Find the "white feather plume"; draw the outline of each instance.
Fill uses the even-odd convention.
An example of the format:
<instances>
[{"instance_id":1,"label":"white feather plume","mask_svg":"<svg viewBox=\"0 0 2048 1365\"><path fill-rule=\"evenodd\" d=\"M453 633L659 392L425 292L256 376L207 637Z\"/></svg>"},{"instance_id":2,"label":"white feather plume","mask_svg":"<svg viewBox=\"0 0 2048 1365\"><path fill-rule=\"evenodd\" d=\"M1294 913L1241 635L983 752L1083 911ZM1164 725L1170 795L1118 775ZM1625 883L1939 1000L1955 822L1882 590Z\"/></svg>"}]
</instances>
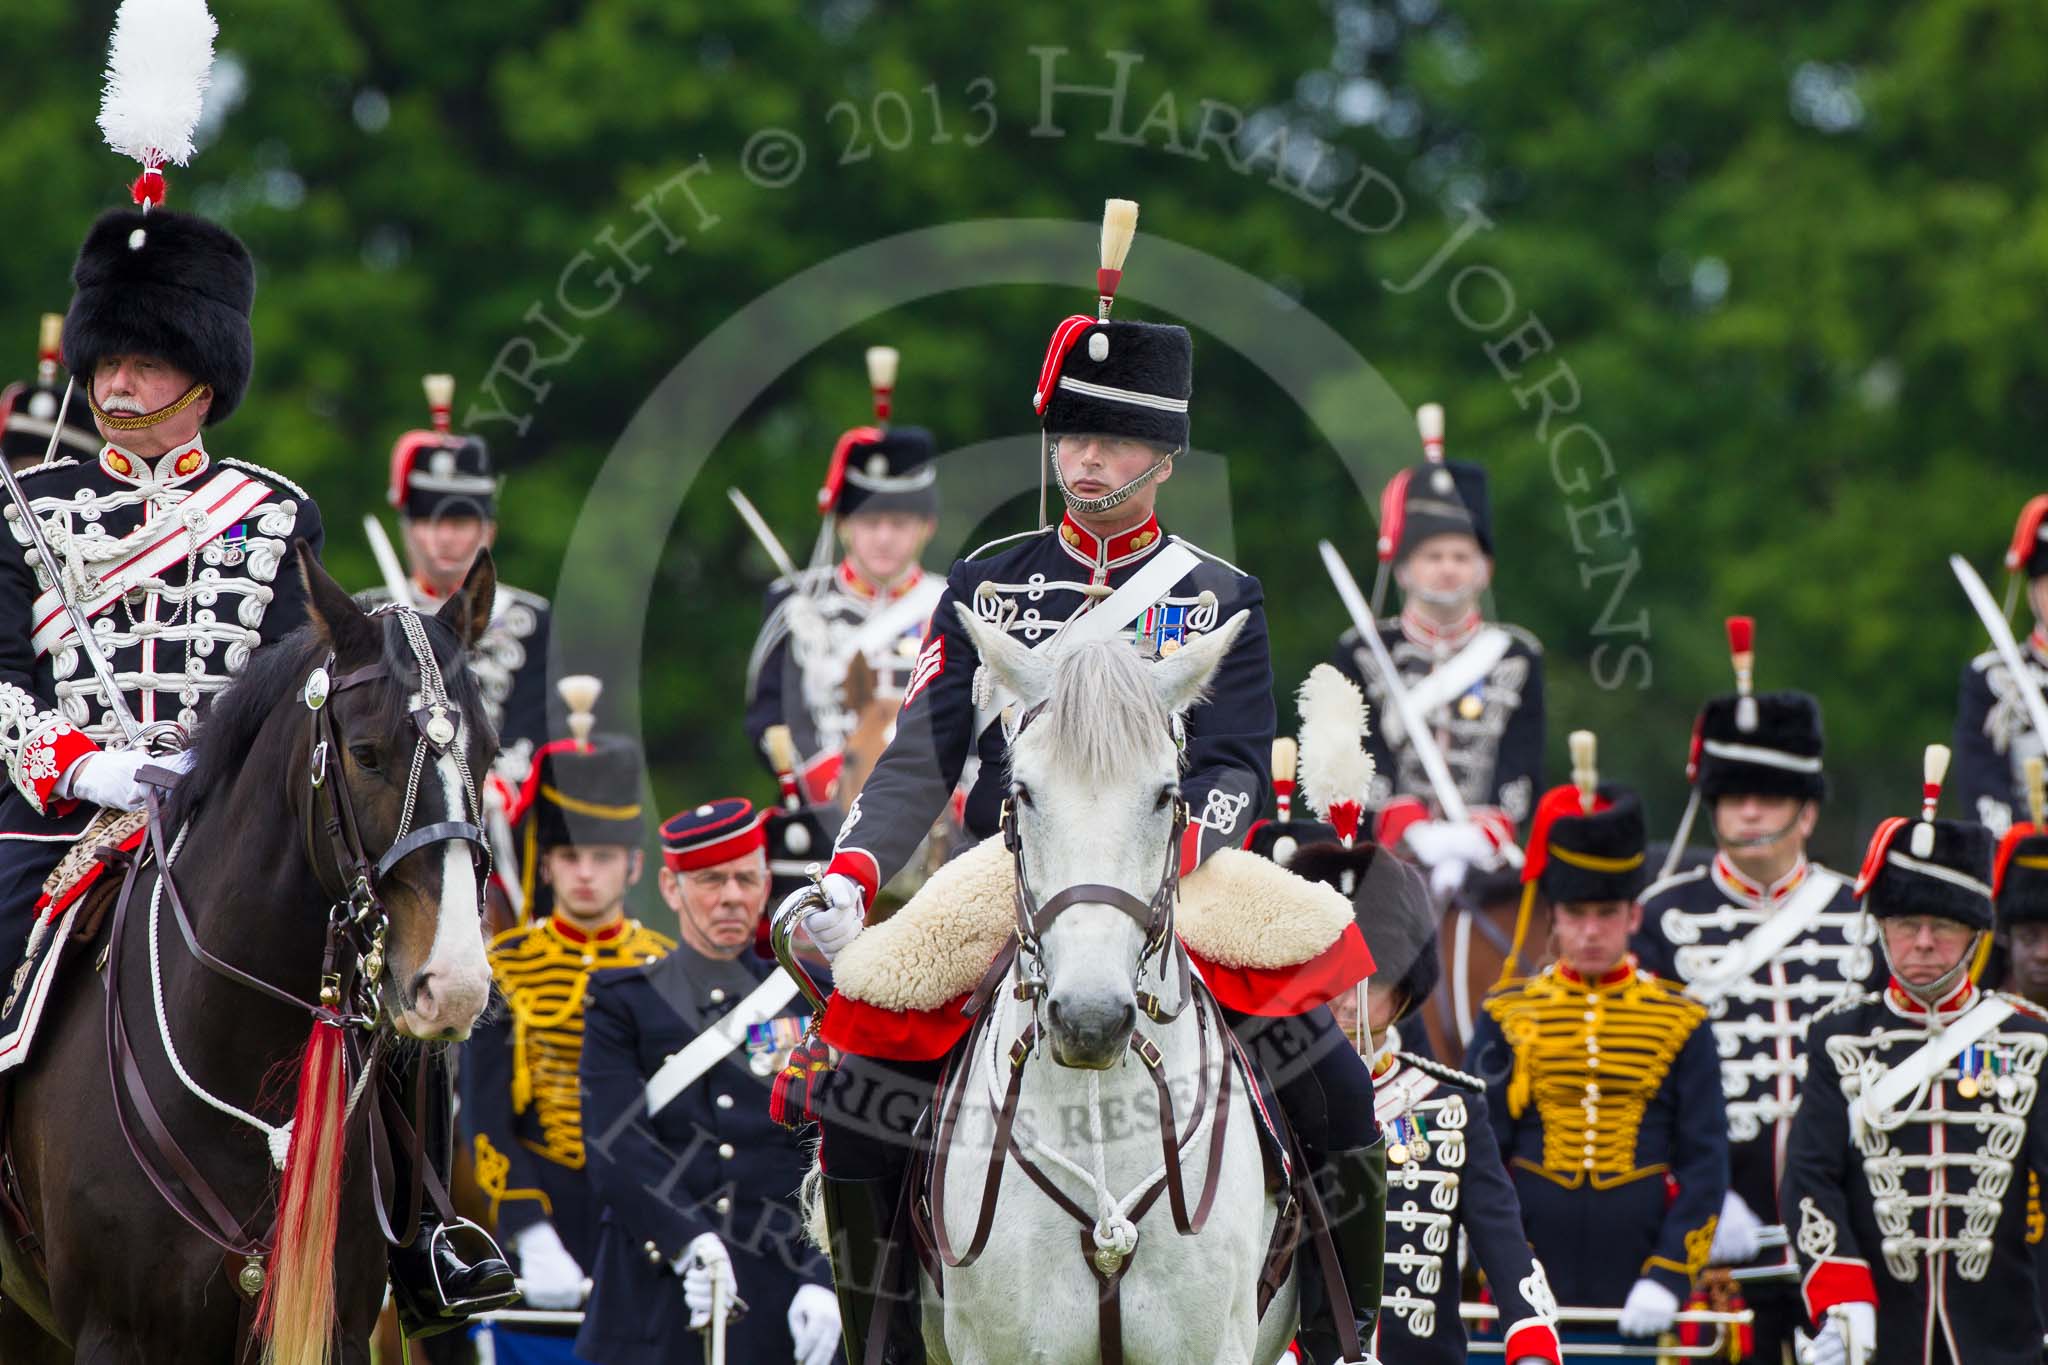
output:
<instances>
[{"instance_id":1,"label":"white feather plume","mask_svg":"<svg viewBox=\"0 0 2048 1365\"><path fill-rule=\"evenodd\" d=\"M217 25L204 0L122 0L111 37L99 126L111 148L144 163L186 164L193 151L193 137L209 83Z\"/></svg>"},{"instance_id":2,"label":"white feather plume","mask_svg":"<svg viewBox=\"0 0 2048 1365\"><path fill-rule=\"evenodd\" d=\"M1327 820L1331 805L1341 801L1364 803L1375 771L1374 760L1363 744L1367 731L1365 699L1357 686L1327 662L1312 669L1299 690L1297 701L1301 722L1299 745L1300 793L1317 818Z\"/></svg>"}]
</instances>

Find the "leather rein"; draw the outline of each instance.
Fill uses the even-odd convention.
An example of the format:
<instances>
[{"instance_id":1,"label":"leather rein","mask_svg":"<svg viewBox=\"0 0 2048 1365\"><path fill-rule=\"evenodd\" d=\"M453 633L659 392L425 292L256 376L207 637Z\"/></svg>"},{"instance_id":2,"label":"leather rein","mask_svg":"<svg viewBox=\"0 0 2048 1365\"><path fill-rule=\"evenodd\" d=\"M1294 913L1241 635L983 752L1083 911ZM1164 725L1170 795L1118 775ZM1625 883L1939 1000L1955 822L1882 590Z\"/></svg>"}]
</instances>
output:
<instances>
[{"instance_id":1,"label":"leather rein","mask_svg":"<svg viewBox=\"0 0 2048 1365\"><path fill-rule=\"evenodd\" d=\"M385 1119L410 1147L412 1174L401 1235L394 1233L381 1186L391 1180L392 1162L382 1124L370 1122L373 1185L381 1230L388 1241L402 1246L418 1227L424 1184L445 1208L446 1195L421 1158L419 1129L424 1112L425 1084L417 1081L412 1122L395 1113L377 1078L390 1040L376 999L384 972L389 917L381 894L391 872L408 855L435 844L458 840L470 844L482 878L490 860L473 779L460 748L452 750L466 788L469 820L446 820L409 829L430 751L437 759L450 751L458 734L457 713L416 613L412 617L403 624L421 673L423 703L411 716L416 735L404 810L397 835L381 857L369 856L348 784L330 771L344 742L330 698L376 681L402 685L382 661L334 678L332 652L308 677L300 695L311 725L304 843L311 872L330 899L316 998L311 1000L223 961L202 944L171 870L175 845L167 842L158 788L169 789L177 775L161 768L143 768L148 813L147 848L130 858L115 906L107 953L105 1024L107 1062L120 1129L133 1157L165 1204L226 1254L237 1289L251 1301L262 1291L263 1263L275 1241L275 1212L240 1221L172 1135L148 1089L131 1045L119 981L126 924L144 862L155 862L160 888L187 953L210 973L343 1031L344 1090L352 1110L358 1097L375 1086ZM120 1099L125 1095L143 1132L138 1136ZM369 1044L356 1044L352 1033L373 1035Z\"/></svg>"}]
</instances>

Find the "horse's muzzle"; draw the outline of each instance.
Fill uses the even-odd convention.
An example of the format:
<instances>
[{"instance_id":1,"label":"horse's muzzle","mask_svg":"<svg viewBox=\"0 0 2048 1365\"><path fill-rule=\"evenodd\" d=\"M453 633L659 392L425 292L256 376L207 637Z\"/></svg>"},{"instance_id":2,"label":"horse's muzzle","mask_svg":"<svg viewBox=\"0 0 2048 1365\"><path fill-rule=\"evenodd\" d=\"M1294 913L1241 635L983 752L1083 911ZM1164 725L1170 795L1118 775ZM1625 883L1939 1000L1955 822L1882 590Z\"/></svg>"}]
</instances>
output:
<instances>
[{"instance_id":1,"label":"horse's muzzle","mask_svg":"<svg viewBox=\"0 0 2048 1365\"><path fill-rule=\"evenodd\" d=\"M1055 996L1048 1002L1047 1025L1053 1059L1060 1065L1077 1069L1106 1070L1117 1064L1125 1052L1136 1021L1136 1005L1128 996L1119 1001L1105 996L1078 999Z\"/></svg>"},{"instance_id":2,"label":"horse's muzzle","mask_svg":"<svg viewBox=\"0 0 2048 1365\"><path fill-rule=\"evenodd\" d=\"M412 978L409 1001L399 1014L398 1025L401 1032L423 1040L459 1040L467 1037L489 999L489 977L487 972L479 979L471 972L445 969L431 961L426 968Z\"/></svg>"}]
</instances>

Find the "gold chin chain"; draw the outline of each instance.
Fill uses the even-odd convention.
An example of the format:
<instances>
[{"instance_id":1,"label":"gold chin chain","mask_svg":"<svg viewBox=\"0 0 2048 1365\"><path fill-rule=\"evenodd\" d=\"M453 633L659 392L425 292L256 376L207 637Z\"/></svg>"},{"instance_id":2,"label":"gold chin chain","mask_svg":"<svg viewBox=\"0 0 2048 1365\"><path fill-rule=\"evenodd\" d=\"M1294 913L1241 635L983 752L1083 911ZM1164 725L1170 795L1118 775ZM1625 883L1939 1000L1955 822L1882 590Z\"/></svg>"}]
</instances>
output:
<instances>
[{"instance_id":1,"label":"gold chin chain","mask_svg":"<svg viewBox=\"0 0 2048 1365\"><path fill-rule=\"evenodd\" d=\"M142 430L159 424L177 415L197 400L202 393L209 392L209 386L203 381L196 383L174 402L153 412L140 414L110 414L100 406L95 395L88 389L87 397L90 409L97 419L113 429L124 431Z\"/></svg>"}]
</instances>

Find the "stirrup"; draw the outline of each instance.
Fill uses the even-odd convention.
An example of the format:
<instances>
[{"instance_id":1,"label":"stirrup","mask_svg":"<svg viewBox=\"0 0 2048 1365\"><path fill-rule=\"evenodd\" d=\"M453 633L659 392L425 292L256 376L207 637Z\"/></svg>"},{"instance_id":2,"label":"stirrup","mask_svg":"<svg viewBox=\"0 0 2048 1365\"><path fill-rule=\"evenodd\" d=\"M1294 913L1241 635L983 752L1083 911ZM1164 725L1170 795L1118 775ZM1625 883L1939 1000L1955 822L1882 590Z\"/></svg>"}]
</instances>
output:
<instances>
[{"instance_id":1,"label":"stirrup","mask_svg":"<svg viewBox=\"0 0 2048 1365\"><path fill-rule=\"evenodd\" d=\"M428 1242L411 1253L425 1261L430 1270L432 1299L426 1299L408 1277L396 1273L390 1276L392 1295L404 1336L415 1340L457 1329L479 1314L505 1309L518 1301L520 1294L515 1281L506 1288L456 1297L442 1278L443 1254L472 1269L493 1258L504 1264L502 1255L489 1233L471 1219L459 1216L451 1223L442 1223L423 1230ZM456 1232L471 1234L482 1253L471 1260L456 1249L453 1238Z\"/></svg>"}]
</instances>

